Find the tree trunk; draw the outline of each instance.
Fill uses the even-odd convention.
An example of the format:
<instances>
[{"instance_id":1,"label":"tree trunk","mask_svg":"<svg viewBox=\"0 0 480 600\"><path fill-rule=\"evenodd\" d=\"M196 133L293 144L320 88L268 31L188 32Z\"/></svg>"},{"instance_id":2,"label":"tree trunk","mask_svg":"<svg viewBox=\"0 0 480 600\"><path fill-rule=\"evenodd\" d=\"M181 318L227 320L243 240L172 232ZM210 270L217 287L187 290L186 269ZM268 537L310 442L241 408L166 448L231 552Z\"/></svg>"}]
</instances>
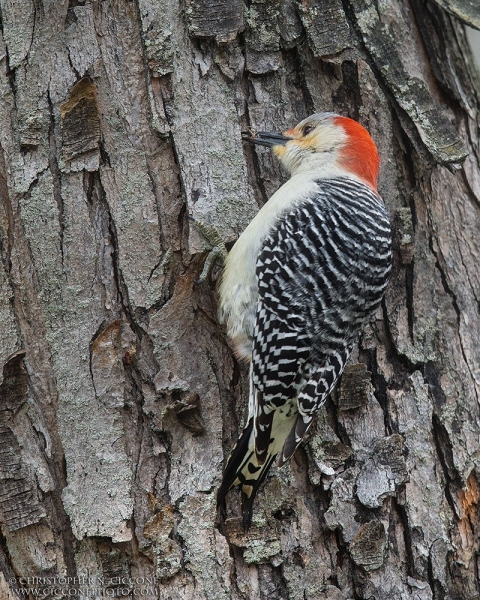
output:
<instances>
[{"instance_id":1,"label":"tree trunk","mask_svg":"<svg viewBox=\"0 0 480 600\"><path fill-rule=\"evenodd\" d=\"M0 390L0 597L53 598L125 596L166 599L478 599L478 558L480 527L480 269L479 89L462 25L446 9L480 27L478 15L462 12L460 0L391 0L248 0L246 6L234 0L69 0L1 0L0 117L0 358L3 369ZM245 367L237 363L216 317L215 269L207 282L196 284L215 230L230 244L286 176L268 150L242 146L240 132L247 127L285 131L310 113L326 111L352 116L366 126L379 147L382 163L379 187L394 225L394 271L382 309L365 331L337 391L320 414L310 437L283 470L273 470L257 499L252 530L243 533L238 493L232 492L217 516L215 496L224 463L245 418L248 384Z\"/></svg>"}]
</instances>

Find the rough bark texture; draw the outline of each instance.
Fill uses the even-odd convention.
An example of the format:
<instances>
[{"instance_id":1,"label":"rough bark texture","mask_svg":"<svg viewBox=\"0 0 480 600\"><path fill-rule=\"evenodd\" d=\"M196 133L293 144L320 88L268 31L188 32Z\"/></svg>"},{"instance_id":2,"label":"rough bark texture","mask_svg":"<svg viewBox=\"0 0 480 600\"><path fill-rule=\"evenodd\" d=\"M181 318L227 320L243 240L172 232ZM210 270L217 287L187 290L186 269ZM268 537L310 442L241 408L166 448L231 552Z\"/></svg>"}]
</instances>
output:
<instances>
[{"instance_id":1,"label":"rough bark texture","mask_svg":"<svg viewBox=\"0 0 480 600\"><path fill-rule=\"evenodd\" d=\"M17 588L46 588L47 597L72 597L71 589L103 588L103 593L166 599L468 599L479 598L478 559L480 528L480 258L479 89L459 18L479 25L474 3L449 0L248 0L246 6L237 0L1 0L0 63L0 443L0 597L12 599ZM356 118L370 130L382 157L380 187L395 229L395 270L382 308L367 328L338 389L321 413L307 442L284 469L272 472L258 498L253 527L247 535L242 532L238 494L232 493L218 517L214 500L224 462L244 420L247 383L245 368L237 364L216 318L215 280L196 285L214 228L230 244L286 176L267 150L241 146L241 128L281 130L318 111L333 111ZM57 595L31 578L49 578L65 591Z\"/></svg>"}]
</instances>

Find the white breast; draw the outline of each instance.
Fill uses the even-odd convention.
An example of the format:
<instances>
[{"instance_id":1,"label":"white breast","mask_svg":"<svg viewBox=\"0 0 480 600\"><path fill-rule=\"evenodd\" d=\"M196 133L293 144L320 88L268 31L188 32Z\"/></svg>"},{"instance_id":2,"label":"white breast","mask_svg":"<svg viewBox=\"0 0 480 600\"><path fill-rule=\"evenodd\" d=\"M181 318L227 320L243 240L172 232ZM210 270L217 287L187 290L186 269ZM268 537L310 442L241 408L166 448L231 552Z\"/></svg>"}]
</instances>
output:
<instances>
[{"instance_id":1,"label":"white breast","mask_svg":"<svg viewBox=\"0 0 480 600\"><path fill-rule=\"evenodd\" d=\"M278 190L262 208L241 235L228 255L219 291L220 297L220 321L226 324L228 334L234 343L238 357L250 360L252 349L252 340L254 330L258 290L256 278L256 261L264 240L275 225L279 216L313 195L316 187L315 179L318 179L318 173L301 173L292 177Z\"/></svg>"}]
</instances>

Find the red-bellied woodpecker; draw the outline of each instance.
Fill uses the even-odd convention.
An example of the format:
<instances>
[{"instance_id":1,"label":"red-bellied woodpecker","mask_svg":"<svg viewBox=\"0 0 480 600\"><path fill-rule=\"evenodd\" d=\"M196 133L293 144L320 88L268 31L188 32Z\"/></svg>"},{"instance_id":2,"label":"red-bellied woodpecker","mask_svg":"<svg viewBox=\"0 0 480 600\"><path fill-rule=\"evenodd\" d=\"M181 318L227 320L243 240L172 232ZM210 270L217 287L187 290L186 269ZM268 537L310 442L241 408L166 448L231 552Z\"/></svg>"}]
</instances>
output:
<instances>
[{"instance_id":1,"label":"red-bellied woodpecker","mask_svg":"<svg viewBox=\"0 0 480 600\"><path fill-rule=\"evenodd\" d=\"M227 258L220 288L220 317L239 357L251 361L249 412L247 424L229 459L217 498L220 503L232 486L242 486L244 527L250 525L253 501L260 485L276 457L280 467L292 456L311 424L314 417L336 384L364 323L381 304L391 268L391 231L385 207L377 191L379 161L377 149L368 132L354 120L330 113L312 115L283 135L263 132L243 135L246 141L270 147L291 174L291 178L270 198L238 239Z\"/></svg>"}]
</instances>

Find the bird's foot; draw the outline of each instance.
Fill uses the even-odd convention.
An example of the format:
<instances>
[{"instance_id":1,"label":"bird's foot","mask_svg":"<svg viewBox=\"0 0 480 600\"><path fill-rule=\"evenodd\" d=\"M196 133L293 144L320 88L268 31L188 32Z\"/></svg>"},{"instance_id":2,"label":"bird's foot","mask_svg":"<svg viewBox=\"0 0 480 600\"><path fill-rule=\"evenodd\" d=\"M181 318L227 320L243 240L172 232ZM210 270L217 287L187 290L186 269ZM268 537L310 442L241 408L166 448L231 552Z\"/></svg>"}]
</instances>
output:
<instances>
[{"instance_id":1,"label":"bird's foot","mask_svg":"<svg viewBox=\"0 0 480 600\"><path fill-rule=\"evenodd\" d=\"M223 266L228 254L225 244L221 236L215 226L203 223L190 216L189 217L211 248L206 258L202 272L196 282L198 284L204 282L208 277L212 269L216 263L220 263Z\"/></svg>"}]
</instances>

